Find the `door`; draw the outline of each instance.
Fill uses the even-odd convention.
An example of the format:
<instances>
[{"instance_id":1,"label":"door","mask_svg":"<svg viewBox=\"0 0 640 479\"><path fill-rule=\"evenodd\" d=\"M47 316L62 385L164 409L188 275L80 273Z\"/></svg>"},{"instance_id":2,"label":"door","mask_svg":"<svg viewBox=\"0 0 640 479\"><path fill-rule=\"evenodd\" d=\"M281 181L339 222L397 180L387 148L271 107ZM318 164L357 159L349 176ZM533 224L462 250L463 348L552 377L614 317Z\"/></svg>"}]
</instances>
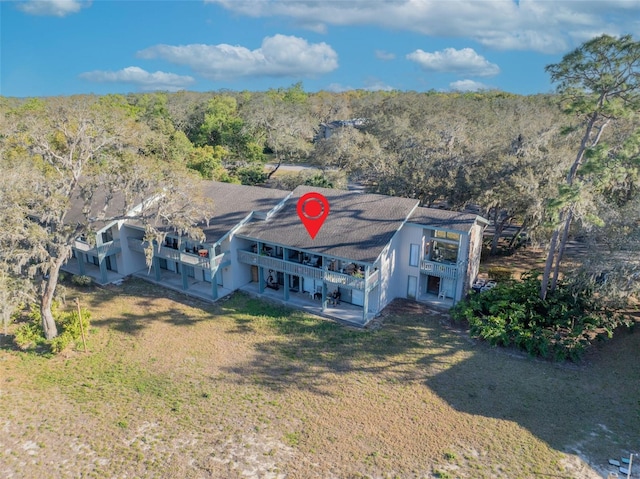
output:
<instances>
[{"instance_id":1,"label":"door","mask_svg":"<svg viewBox=\"0 0 640 479\"><path fill-rule=\"evenodd\" d=\"M105 259L106 269L112 271L117 272L117 264L115 260L112 261L112 256L107 256Z\"/></svg>"},{"instance_id":2,"label":"door","mask_svg":"<svg viewBox=\"0 0 640 479\"><path fill-rule=\"evenodd\" d=\"M353 290L352 293L352 298L351 300L352 304L359 306L363 306L364 304L364 292L359 290Z\"/></svg>"},{"instance_id":3,"label":"door","mask_svg":"<svg viewBox=\"0 0 640 479\"><path fill-rule=\"evenodd\" d=\"M416 298L417 294L417 277L415 276L410 276L412 275L408 276L407 298L414 299Z\"/></svg>"},{"instance_id":4,"label":"door","mask_svg":"<svg viewBox=\"0 0 640 479\"><path fill-rule=\"evenodd\" d=\"M440 285L441 279L438 277L429 275L428 277L427 275L427 293L438 295L440 292Z\"/></svg>"}]
</instances>

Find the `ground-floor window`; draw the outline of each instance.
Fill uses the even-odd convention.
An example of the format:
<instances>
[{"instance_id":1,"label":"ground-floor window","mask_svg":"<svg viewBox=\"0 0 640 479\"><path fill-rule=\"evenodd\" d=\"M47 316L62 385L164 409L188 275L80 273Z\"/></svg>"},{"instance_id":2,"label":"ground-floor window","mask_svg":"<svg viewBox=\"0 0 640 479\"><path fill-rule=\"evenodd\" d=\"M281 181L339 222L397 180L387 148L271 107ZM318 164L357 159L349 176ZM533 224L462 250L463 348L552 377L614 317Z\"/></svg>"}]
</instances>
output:
<instances>
[{"instance_id":1,"label":"ground-floor window","mask_svg":"<svg viewBox=\"0 0 640 479\"><path fill-rule=\"evenodd\" d=\"M167 260L163 258L159 258L158 262L159 266L160 269L164 269L167 270L168 268Z\"/></svg>"}]
</instances>

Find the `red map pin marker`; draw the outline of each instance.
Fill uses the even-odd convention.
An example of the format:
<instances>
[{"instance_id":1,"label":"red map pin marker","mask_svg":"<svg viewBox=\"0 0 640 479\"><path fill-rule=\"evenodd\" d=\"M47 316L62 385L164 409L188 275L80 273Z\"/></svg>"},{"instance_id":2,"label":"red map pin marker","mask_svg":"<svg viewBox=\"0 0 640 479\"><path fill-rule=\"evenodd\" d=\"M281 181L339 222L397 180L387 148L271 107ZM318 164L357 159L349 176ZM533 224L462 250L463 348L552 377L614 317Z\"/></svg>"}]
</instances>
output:
<instances>
[{"instance_id":1,"label":"red map pin marker","mask_svg":"<svg viewBox=\"0 0 640 479\"><path fill-rule=\"evenodd\" d=\"M329 212L329 204L326 198L320 194L313 191L302 196L297 203L297 212L300 219L304 225L313 240L322 226Z\"/></svg>"}]
</instances>

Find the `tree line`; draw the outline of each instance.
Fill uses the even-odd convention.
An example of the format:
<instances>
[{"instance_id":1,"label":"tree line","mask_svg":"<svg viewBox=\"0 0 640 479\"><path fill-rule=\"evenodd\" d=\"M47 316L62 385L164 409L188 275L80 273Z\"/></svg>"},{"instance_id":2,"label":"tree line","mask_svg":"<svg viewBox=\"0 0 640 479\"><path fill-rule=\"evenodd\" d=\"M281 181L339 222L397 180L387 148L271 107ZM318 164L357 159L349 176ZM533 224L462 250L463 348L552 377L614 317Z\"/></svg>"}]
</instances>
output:
<instances>
[{"instance_id":1,"label":"tree line","mask_svg":"<svg viewBox=\"0 0 640 479\"><path fill-rule=\"evenodd\" d=\"M637 116L640 90L638 83L640 47L630 36L615 38L604 35L586 43L547 69L558 90L553 94L524 96L497 91L458 93L387 91L305 92L302 84L260 92L237 91L157 93L20 99L0 97L0 200L5 207L0 219L5 234L0 241L0 290L28 292L32 286L38 290L46 336L56 335L50 311L60 266L70 257L73 239L92 230L94 224L125 217L128 207L145 196L164 199L146 205L141 217L150 240L164 234L158 219L172 222L180 232L197 235L193 225L211 211L193 188L194 178L294 188L299 182L321 186L344 186L347 180L361 183L368 191L417 199L425 206L443 205L456 211L471 207L491 220L495 232L490 251L497 253L501 236L508 227L518 226L519 232L548 245L549 256L540 289L541 298L554 289L567 240L576 236L608 247L612 254L591 263L589 272L575 272L589 282L605 271L619 296L628 296L636 284L628 279L636 266L612 260L622 251L636 251L640 232L638 182L640 132ZM320 173L287 177L276 174L280 165L288 162L315 166ZM338 120L360 119L356 126L330 124ZM5 317L20 297L8 295ZM324 134L326 125L334 126L330 135ZM98 196L99 186L108 191Z\"/></svg>"}]
</instances>

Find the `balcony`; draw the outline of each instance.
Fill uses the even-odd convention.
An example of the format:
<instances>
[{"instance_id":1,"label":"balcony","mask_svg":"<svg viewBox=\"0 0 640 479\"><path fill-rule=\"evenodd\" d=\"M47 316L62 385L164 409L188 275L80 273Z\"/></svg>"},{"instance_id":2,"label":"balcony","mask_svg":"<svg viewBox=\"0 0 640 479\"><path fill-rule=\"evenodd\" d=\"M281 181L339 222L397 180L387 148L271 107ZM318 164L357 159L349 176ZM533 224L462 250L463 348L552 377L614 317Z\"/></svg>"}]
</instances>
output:
<instances>
[{"instance_id":1,"label":"balcony","mask_svg":"<svg viewBox=\"0 0 640 479\"><path fill-rule=\"evenodd\" d=\"M211 262L212 264L212 269L216 269L218 268L224 263L230 260L230 252L226 252L221 254L214 257Z\"/></svg>"},{"instance_id":2,"label":"balcony","mask_svg":"<svg viewBox=\"0 0 640 479\"><path fill-rule=\"evenodd\" d=\"M148 247L148 242L147 242L140 238L131 237L127 237L127 243L129 250L144 253L146 248Z\"/></svg>"},{"instance_id":3,"label":"balcony","mask_svg":"<svg viewBox=\"0 0 640 479\"><path fill-rule=\"evenodd\" d=\"M457 266L454 264L442 263L425 260L421 260L420 267L421 272L432 276L436 276L441 278L456 279L457 275Z\"/></svg>"},{"instance_id":4,"label":"balcony","mask_svg":"<svg viewBox=\"0 0 640 479\"><path fill-rule=\"evenodd\" d=\"M121 243L120 239L117 239L98 246L97 249L98 256L102 258L108 256L121 252Z\"/></svg>"},{"instance_id":5,"label":"balcony","mask_svg":"<svg viewBox=\"0 0 640 479\"><path fill-rule=\"evenodd\" d=\"M97 256L101 258L121 252L121 244L119 239L117 239L98 246L92 245L84 241L80 240L76 240L74 243L74 248L79 251Z\"/></svg>"},{"instance_id":6,"label":"balcony","mask_svg":"<svg viewBox=\"0 0 640 479\"><path fill-rule=\"evenodd\" d=\"M364 290L365 285L365 281L363 277L358 277L341 273L330 271L324 271L324 280L329 283L345 286L353 289Z\"/></svg>"},{"instance_id":7,"label":"balcony","mask_svg":"<svg viewBox=\"0 0 640 479\"><path fill-rule=\"evenodd\" d=\"M241 263L259 266L270 269L286 273L325 281L334 285L347 287L352 289L361 290L365 290L369 291L375 287L379 281L379 271L373 271L369 277L369 279L365 284L365 278L327 270L264 255L261 255L247 251L238 251L238 259Z\"/></svg>"},{"instance_id":8,"label":"balcony","mask_svg":"<svg viewBox=\"0 0 640 479\"><path fill-rule=\"evenodd\" d=\"M180 261L183 263L203 268L210 269L210 260L208 256L204 256L200 254L185 252L180 252L179 257Z\"/></svg>"},{"instance_id":9,"label":"balcony","mask_svg":"<svg viewBox=\"0 0 640 479\"><path fill-rule=\"evenodd\" d=\"M161 258L168 259L174 261L181 261L180 255L180 251L167 246L161 247L156 247L154 252L156 256Z\"/></svg>"},{"instance_id":10,"label":"balcony","mask_svg":"<svg viewBox=\"0 0 640 479\"><path fill-rule=\"evenodd\" d=\"M247 251L238 251L238 260L242 263L254 265L287 273L316 279L323 279L323 270L310 266L304 265L299 263L291 262L280 259L254 253Z\"/></svg>"},{"instance_id":11,"label":"balcony","mask_svg":"<svg viewBox=\"0 0 640 479\"><path fill-rule=\"evenodd\" d=\"M85 252L86 253L94 251L95 247L88 243L84 241L77 239L76 239L74 243L74 248L79 251Z\"/></svg>"}]
</instances>

